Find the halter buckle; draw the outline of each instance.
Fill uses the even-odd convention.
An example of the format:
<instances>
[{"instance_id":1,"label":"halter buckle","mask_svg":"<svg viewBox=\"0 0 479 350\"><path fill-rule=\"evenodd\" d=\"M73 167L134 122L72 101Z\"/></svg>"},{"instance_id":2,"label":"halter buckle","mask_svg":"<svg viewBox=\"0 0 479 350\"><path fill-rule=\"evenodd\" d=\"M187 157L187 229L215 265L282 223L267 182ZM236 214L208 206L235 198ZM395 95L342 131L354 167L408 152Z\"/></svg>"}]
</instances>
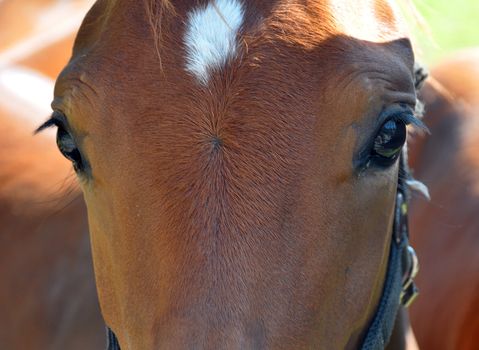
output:
<instances>
[{"instance_id":1,"label":"halter buckle","mask_svg":"<svg viewBox=\"0 0 479 350\"><path fill-rule=\"evenodd\" d=\"M403 273L402 280L402 288L400 296L400 300L401 304L407 307L412 303L419 293L418 289L414 282L414 279L419 270L419 262L415 251L409 244L408 210L408 206L403 193L399 190L397 194L396 205L394 238L397 245L402 247L402 269Z\"/></svg>"},{"instance_id":2,"label":"halter buckle","mask_svg":"<svg viewBox=\"0 0 479 350\"><path fill-rule=\"evenodd\" d=\"M418 295L419 291L414 281L414 277L415 278L419 270L419 264L417 256L414 249L409 245L408 245L405 252L405 256L403 256L403 264L406 268L406 272L403 276L403 285L400 297L401 304L407 307L413 302Z\"/></svg>"},{"instance_id":3,"label":"halter buckle","mask_svg":"<svg viewBox=\"0 0 479 350\"><path fill-rule=\"evenodd\" d=\"M404 307L408 307L412 304L419 294L419 291L415 283L412 281L410 285L407 288L402 290L401 295L401 303Z\"/></svg>"}]
</instances>

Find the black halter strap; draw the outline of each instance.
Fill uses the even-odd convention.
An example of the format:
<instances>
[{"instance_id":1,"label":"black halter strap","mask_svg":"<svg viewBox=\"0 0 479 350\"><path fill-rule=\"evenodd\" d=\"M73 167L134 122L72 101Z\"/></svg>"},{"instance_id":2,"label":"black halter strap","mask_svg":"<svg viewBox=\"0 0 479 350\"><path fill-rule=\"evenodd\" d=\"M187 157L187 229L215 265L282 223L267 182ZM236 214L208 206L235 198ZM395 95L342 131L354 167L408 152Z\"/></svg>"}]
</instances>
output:
<instances>
[{"instance_id":1,"label":"black halter strap","mask_svg":"<svg viewBox=\"0 0 479 350\"><path fill-rule=\"evenodd\" d=\"M117 338L113 332L108 326L107 328L107 350L121 350L120 347L119 343Z\"/></svg>"},{"instance_id":2,"label":"black halter strap","mask_svg":"<svg viewBox=\"0 0 479 350\"><path fill-rule=\"evenodd\" d=\"M369 327L361 347L362 350L377 350L384 349L388 343L394 326L398 311L401 306L409 306L418 294L417 288L413 280L418 271L418 260L413 248L409 244L408 221L408 206L405 187L400 183L398 187L396 199L395 216L389 256L388 267L381 298L375 315Z\"/></svg>"},{"instance_id":3,"label":"black halter strap","mask_svg":"<svg viewBox=\"0 0 479 350\"><path fill-rule=\"evenodd\" d=\"M407 186L404 179L400 176L396 197L395 215L392 233L387 272L382 294L376 313L367 331L360 350L382 350L388 344L395 322L398 311L401 305L408 307L419 293L413 280L418 271L418 261L415 253L413 249L409 244L408 217L408 197ZM107 350L120 350L120 346L117 338L111 329L107 327ZM405 156L404 152L400 160L400 174L409 174Z\"/></svg>"}]
</instances>

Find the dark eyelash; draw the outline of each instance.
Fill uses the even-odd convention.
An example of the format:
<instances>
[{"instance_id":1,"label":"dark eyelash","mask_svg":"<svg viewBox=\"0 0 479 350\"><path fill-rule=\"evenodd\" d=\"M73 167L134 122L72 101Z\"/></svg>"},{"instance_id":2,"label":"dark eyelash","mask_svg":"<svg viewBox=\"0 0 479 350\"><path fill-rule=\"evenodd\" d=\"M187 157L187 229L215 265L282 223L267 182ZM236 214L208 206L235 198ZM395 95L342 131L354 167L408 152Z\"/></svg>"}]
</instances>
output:
<instances>
[{"instance_id":1,"label":"dark eyelash","mask_svg":"<svg viewBox=\"0 0 479 350\"><path fill-rule=\"evenodd\" d=\"M402 112L404 113L400 113L392 115L389 119L401 121L405 124L408 125L412 125L414 129L416 129L421 132L429 133L429 130L427 126L417 117L412 113L410 112Z\"/></svg>"},{"instance_id":2,"label":"dark eyelash","mask_svg":"<svg viewBox=\"0 0 479 350\"><path fill-rule=\"evenodd\" d=\"M58 112L53 112L51 116L33 132L36 134L43 131L44 130L55 126L59 128L65 128L65 126L61 116L60 116Z\"/></svg>"},{"instance_id":3,"label":"dark eyelash","mask_svg":"<svg viewBox=\"0 0 479 350\"><path fill-rule=\"evenodd\" d=\"M49 128L54 126L58 126L58 124L57 120L53 119L54 118L50 118L42 124L37 128L35 129L34 134L37 134L42 131Z\"/></svg>"}]
</instances>

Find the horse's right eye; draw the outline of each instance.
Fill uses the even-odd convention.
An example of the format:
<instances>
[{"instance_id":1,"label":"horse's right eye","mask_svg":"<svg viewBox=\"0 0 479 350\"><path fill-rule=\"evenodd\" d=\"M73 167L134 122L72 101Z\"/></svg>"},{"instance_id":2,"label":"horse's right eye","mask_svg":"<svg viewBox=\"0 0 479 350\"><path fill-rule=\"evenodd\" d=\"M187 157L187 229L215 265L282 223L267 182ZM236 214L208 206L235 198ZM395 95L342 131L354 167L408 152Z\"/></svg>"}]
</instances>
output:
<instances>
[{"instance_id":1,"label":"horse's right eye","mask_svg":"<svg viewBox=\"0 0 479 350\"><path fill-rule=\"evenodd\" d=\"M63 156L72 162L75 171L80 171L84 168L81 154L71 134L67 131L60 125L58 127L56 141L58 147Z\"/></svg>"},{"instance_id":2,"label":"horse's right eye","mask_svg":"<svg viewBox=\"0 0 479 350\"><path fill-rule=\"evenodd\" d=\"M394 119L389 119L384 123L376 136L371 154L372 160L379 166L387 167L393 164L399 156L406 141L407 132L406 125L402 120Z\"/></svg>"}]
</instances>

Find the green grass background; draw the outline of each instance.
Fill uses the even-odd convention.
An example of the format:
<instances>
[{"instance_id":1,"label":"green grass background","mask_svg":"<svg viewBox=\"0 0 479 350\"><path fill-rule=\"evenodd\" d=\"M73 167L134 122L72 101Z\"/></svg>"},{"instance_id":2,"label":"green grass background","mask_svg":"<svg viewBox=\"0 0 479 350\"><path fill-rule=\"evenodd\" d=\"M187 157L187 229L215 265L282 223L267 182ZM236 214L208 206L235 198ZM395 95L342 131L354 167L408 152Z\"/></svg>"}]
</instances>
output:
<instances>
[{"instance_id":1,"label":"green grass background","mask_svg":"<svg viewBox=\"0 0 479 350\"><path fill-rule=\"evenodd\" d=\"M420 56L427 64L432 64L449 53L465 47L479 46L479 0L412 0L418 11L425 21L430 34L416 26L415 35L421 51Z\"/></svg>"}]
</instances>

